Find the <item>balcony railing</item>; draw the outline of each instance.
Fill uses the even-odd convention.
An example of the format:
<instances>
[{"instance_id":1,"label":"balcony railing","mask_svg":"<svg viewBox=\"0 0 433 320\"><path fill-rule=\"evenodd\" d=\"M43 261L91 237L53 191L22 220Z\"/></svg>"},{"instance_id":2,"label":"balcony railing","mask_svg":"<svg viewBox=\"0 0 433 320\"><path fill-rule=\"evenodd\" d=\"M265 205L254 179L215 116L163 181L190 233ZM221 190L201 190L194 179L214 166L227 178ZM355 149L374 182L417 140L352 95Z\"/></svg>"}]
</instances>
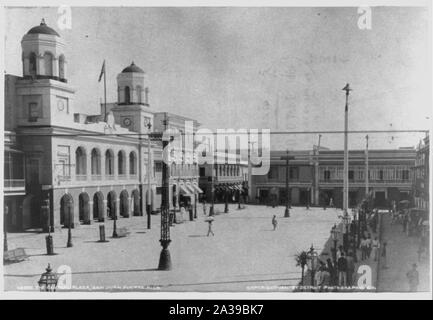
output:
<instances>
[{"instance_id":1,"label":"balcony railing","mask_svg":"<svg viewBox=\"0 0 433 320\"><path fill-rule=\"evenodd\" d=\"M77 174L76 176L76 180L79 181L86 181L87 179L87 175L85 174Z\"/></svg>"},{"instance_id":2,"label":"balcony railing","mask_svg":"<svg viewBox=\"0 0 433 320\"><path fill-rule=\"evenodd\" d=\"M130 174L129 177L129 179L135 180L138 179L138 175L136 174Z\"/></svg>"},{"instance_id":3,"label":"balcony railing","mask_svg":"<svg viewBox=\"0 0 433 320\"><path fill-rule=\"evenodd\" d=\"M4 188L25 188L25 180L23 179L5 179L4 182Z\"/></svg>"},{"instance_id":4,"label":"balcony railing","mask_svg":"<svg viewBox=\"0 0 433 320\"><path fill-rule=\"evenodd\" d=\"M370 179L369 182L370 183L389 184L399 184L397 183L404 184L408 184L413 182L410 180L374 180ZM319 183L343 183L343 179L320 179ZM361 183L365 183L365 180L355 180L349 179L349 184L352 183L357 183L357 184Z\"/></svg>"},{"instance_id":5,"label":"balcony railing","mask_svg":"<svg viewBox=\"0 0 433 320\"><path fill-rule=\"evenodd\" d=\"M125 174L119 174L118 176L118 180L126 180L128 176Z\"/></svg>"},{"instance_id":6,"label":"balcony railing","mask_svg":"<svg viewBox=\"0 0 433 320\"><path fill-rule=\"evenodd\" d=\"M91 179L91 180L95 181L99 181L102 180L102 175L96 174L92 174Z\"/></svg>"},{"instance_id":7,"label":"balcony railing","mask_svg":"<svg viewBox=\"0 0 433 320\"><path fill-rule=\"evenodd\" d=\"M115 178L115 175L107 175L105 176L106 180L115 180L116 176Z\"/></svg>"}]
</instances>

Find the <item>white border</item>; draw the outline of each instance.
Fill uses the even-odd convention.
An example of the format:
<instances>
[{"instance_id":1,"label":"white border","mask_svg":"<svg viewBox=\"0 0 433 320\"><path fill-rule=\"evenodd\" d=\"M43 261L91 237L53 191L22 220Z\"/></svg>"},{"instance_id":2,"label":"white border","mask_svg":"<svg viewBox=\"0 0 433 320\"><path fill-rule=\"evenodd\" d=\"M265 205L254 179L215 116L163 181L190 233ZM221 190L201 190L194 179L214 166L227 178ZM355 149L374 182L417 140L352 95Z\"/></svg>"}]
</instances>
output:
<instances>
[{"instance_id":1,"label":"white border","mask_svg":"<svg viewBox=\"0 0 433 320\"><path fill-rule=\"evenodd\" d=\"M412 300L419 299L428 300L432 299L432 283L430 283L430 292L420 293L322 293L253 293L247 292L233 293L169 292L148 292L144 293L138 292L111 293L91 292L59 292L53 293L31 292L4 292L3 264L0 266L0 299L10 300L14 299L33 300L58 299L184 299L196 299L213 300L217 299L286 300L298 299L303 300L309 300L313 299L322 300L334 299L343 300L356 300L360 299L373 300L385 299L390 300L398 300L403 299ZM106 0L102 1L90 0L71 0L67 1L51 0L39 0L37 6L57 6L64 5L90 7L91 6L100 7L104 6L123 7L133 6L142 7L192 7L196 6L207 7L327 7L389 6L406 6L411 7L424 6L429 8L430 40L429 48L431 57L433 40L432 23L432 3L428 0L336 0L332 1L326 0L283 1L277 0L264 1L260 0L238 0L234 1L224 0L211 0L207 1L199 0L180 0L176 1L162 0L151 0L140 2L136 0L122 0L120 4L118 0ZM28 0L24 1L0 0L0 48L4 48L4 24L5 6L18 7L35 6L35 3ZM0 61L0 81L1 85L0 94L0 112L4 113L4 54L4 50L0 50L1 54ZM432 217L432 162L431 151L433 146L432 135L433 130L430 130L430 222ZM4 145L4 117L0 117L0 160L4 155L3 151ZM3 165L0 165L0 181L3 181ZM432 246L430 246L430 266L432 266ZM0 208L3 208L3 197L0 197ZM0 214L0 226L3 222L3 214ZM433 72L433 65L431 64L430 82ZM3 188L3 183L0 183L0 192ZM432 232L430 232L430 244L432 240ZM432 272L430 268L430 279L432 279ZM0 241L3 247L3 236ZM433 102L433 87L431 91Z\"/></svg>"}]
</instances>

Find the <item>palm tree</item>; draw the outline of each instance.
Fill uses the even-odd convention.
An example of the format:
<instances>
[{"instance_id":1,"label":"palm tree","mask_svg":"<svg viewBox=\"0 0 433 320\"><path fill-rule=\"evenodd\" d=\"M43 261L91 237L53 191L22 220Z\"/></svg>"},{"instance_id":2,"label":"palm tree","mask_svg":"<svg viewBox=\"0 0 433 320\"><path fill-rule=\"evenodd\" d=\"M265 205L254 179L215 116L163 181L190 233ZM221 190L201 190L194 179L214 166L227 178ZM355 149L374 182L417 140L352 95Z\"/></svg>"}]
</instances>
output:
<instances>
[{"instance_id":1,"label":"palm tree","mask_svg":"<svg viewBox=\"0 0 433 320\"><path fill-rule=\"evenodd\" d=\"M295 255L296 265L296 266L300 266L302 271L301 276L301 285L303 285L304 277L304 269L307 263L307 253L306 251L302 251Z\"/></svg>"}]
</instances>

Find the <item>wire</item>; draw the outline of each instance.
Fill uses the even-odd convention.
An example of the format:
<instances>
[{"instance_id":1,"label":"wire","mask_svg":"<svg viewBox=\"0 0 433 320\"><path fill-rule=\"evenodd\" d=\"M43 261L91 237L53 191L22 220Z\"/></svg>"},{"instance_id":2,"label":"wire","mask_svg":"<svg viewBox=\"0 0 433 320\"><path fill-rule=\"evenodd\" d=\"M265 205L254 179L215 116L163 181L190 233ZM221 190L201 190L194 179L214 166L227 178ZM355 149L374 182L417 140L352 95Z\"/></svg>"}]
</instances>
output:
<instances>
[{"instance_id":1,"label":"wire","mask_svg":"<svg viewBox=\"0 0 433 320\"><path fill-rule=\"evenodd\" d=\"M6 134L4 135L27 136L38 136L61 137L79 137L94 136L129 137L133 137L137 136L139 137L152 135L152 133L126 133L122 134L106 133L80 133L66 134L44 133L24 133L16 133ZM348 134L373 133L428 133L430 130L415 129L410 130L359 130L347 131ZM272 131L268 132L272 135L297 134L342 134L346 132L340 130L338 131ZM248 135L250 132L225 132L220 134L221 136L230 135ZM186 135L188 133L180 132L175 135ZM210 134L217 135L220 133L214 132L210 133L206 133L206 135ZM197 133L191 133L194 135Z\"/></svg>"}]
</instances>

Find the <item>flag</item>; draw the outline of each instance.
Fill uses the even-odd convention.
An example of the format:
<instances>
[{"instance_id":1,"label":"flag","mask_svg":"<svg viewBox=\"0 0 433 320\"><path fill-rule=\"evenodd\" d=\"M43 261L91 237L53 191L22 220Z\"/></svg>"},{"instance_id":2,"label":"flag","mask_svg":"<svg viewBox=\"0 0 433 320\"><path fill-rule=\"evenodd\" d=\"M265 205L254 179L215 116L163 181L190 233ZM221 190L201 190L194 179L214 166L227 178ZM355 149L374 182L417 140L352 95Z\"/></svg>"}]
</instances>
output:
<instances>
[{"instance_id":1,"label":"flag","mask_svg":"<svg viewBox=\"0 0 433 320\"><path fill-rule=\"evenodd\" d=\"M104 60L101 70L99 77L98 82L100 82L102 77L105 73L105 60Z\"/></svg>"}]
</instances>

